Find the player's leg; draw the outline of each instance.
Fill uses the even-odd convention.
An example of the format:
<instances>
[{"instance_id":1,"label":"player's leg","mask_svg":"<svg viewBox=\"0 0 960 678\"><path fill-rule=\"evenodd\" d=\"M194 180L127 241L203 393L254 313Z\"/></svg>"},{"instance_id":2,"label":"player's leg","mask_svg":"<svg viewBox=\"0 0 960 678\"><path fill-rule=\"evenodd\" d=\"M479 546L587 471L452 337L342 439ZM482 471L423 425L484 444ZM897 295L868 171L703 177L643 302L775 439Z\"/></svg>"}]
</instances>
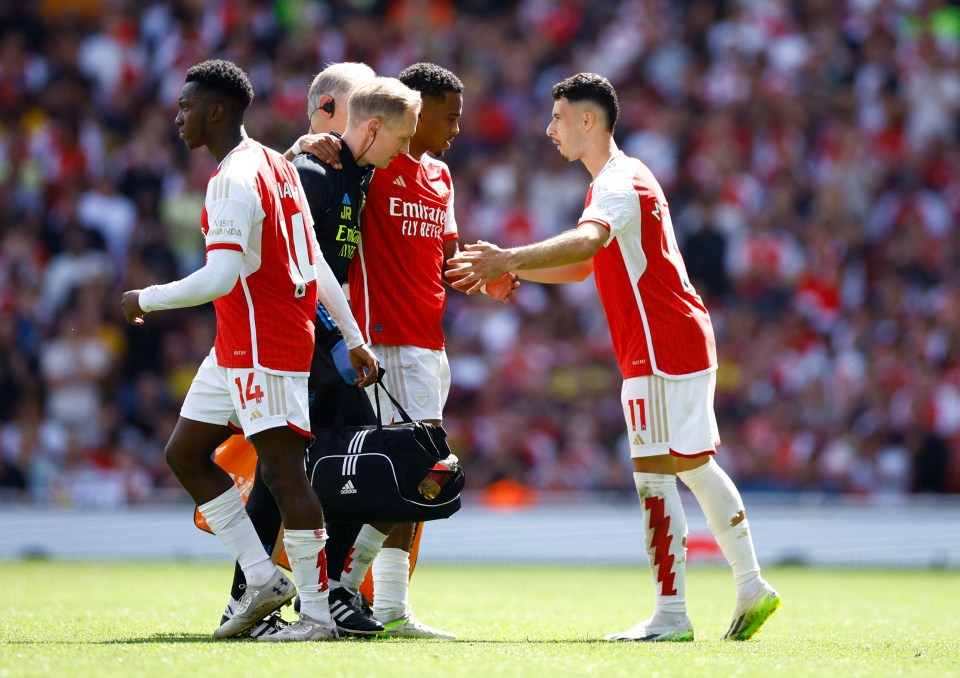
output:
<instances>
[{"instance_id":1,"label":"player's leg","mask_svg":"<svg viewBox=\"0 0 960 678\"><path fill-rule=\"evenodd\" d=\"M450 369L445 352L412 346L396 346L378 345L373 347L385 369L384 384L412 418L439 426L450 386ZM414 523L401 523L393 528L373 562L372 569L374 588L374 618L382 623L388 635L400 637L455 639L455 634L430 627L416 619L409 604L410 552L420 525ZM393 411L392 404L381 399L381 418L385 424L399 419L399 415Z\"/></svg>"},{"instance_id":2,"label":"player's leg","mask_svg":"<svg viewBox=\"0 0 960 678\"><path fill-rule=\"evenodd\" d=\"M412 549L409 554L410 562L409 577L411 580L418 560L419 548L423 533L423 529L417 529L414 537ZM375 597L374 592L374 584L372 574L369 567L367 573L360 587L360 595L368 601L374 601ZM393 528L393 524L373 525L378 530L382 531L384 536L388 535Z\"/></svg>"},{"instance_id":3,"label":"player's leg","mask_svg":"<svg viewBox=\"0 0 960 678\"><path fill-rule=\"evenodd\" d=\"M340 633L354 635L372 635L383 633L382 625L363 612L358 596L358 588L342 582L343 577L349 579L351 568L350 555L363 524L328 521L327 526L328 540L326 546L328 573L330 613ZM314 357L311 381L312 398L310 415L312 431L316 432L333 427L338 411L342 413L344 426L361 426L375 424L376 418L369 400L363 391L343 381L330 354L326 349L319 347Z\"/></svg>"},{"instance_id":4,"label":"player's leg","mask_svg":"<svg viewBox=\"0 0 960 678\"><path fill-rule=\"evenodd\" d=\"M712 533L732 570L737 588L737 598L732 621L723 639L732 640L747 640L753 637L764 623L782 605L777 591L762 578L745 512L740 494L730 478L711 457L704 462L691 467L681 464L678 476L692 491L705 515Z\"/></svg>"},{"instance_id":5,"label":"player's leg","mask_svg":"<svg viewBox=\"0 0 960 678\"><path fill-rule=\"evenodd\" d=\"M303 468L303 455L305 440L302 435L290 428L283 426L265 430L251 436L251 442L256 446L263 480L276 500L284 523L284 546L290 563L300 600L300 620L274 636L260 637L261 641L332 639L337 637L335 626L330 618L325 546L327 538L321 505L308 481Z\"/></svg>"},{"instance_id":6,"label":"player's leg","mask_svg":"<svg viewBox=\"0 0 960 678\"><path fill-rule=\"evenodd\" d=\"M250 491L246 504L246 511L266 552L273 559L273 552L277 542L282 522L279 509L273 496L263 481L257 464L255 469ZM234 577L231 586L230 599L225 608L220 624L224 624L235 612L246 587L246 578L239 564L235 563ZM258 625L251 628L250 633L252 637L275 632L287 626L278 613L272 613ZM243 440L237 435L237 441ZM256 454L250 449L250 455Z\"/></svg>"},{"instance_id":7,"label":"player's leg","mask_svg":"<svg viewBox=\"0 0 960 678\"><path fill-rule=\"evenodd\" d=\"M354 534L353 539L344 555L339 573L339 584L353 596L357 596L375 558L382 548L386 539L394 527L394 523L377 523L373 524L360 525Z\"/></svg>"},{"instance_id":8,"label":"player's leg","mask_svg":"<svg viewBox=\"0 0 960 678\"><path fill-rule=\"evenodd\" d=\"M384 631L383 626L364 611L364 606L359 594L359 586L352 583L355 562L352 555L358 544L358 538L364 528L369 527L359 523L328 522L327 527L330 537L327 543L330 612L341 634L358 635L379 635Z\"/></svg>"},{"instance_id":9,"label":"player's leg","mask_svg":"<svg viewBox=\"0 0 960 678\"><path fill-rule=\"evenodd\" d=\"M762 579L742 499L734 483L711 456L678 459L678 476L692 491L705 515L709 527L732 570L737 589L737 600L733 619L724 639L746 640L752 637L780 605L780 599L776 591ZM711 374L708 381L707 406L694 410L707 420L707 425L716 430L713 402L715 375Z\"/></svg>"},{"instance_id":10,"label":"player's leg","mask_svg":"<svg viewBox=\"0 0 960 678\"><path fill-rule=\"evenodd\" d=\"M395 526L386 540L382 549L373 562L372 571L375 594L373 612L376 619L383 623L387 635L397 637L452 640L457 638L455 634L426 625L414 616L408 598L409 585L411 570L411 552L422 523L400 523Z\"/></svg>"},{"instance_id":11,"label":"player's leg","mask_svg":"<svg viewBox=\"0 0 960 678\"><path fill-rule=\"evenodd\" d=\"M304 452L309 436L309 415L306 377L279 376L254 369L227 369L227 382L232 383L238 379L247 386L242 390L230 389L236 414L245 434L256 449L262 479L276 501L285 527L283 541L301 599L300 620L273 635L258 637L259 641L271 642L337 639L336 628L329 616L324 546L326 535L320 503L308 481L303 464ZM225 625L231 630L257 622L270 612L261 601L277 596L292 598L298 591L271 583L268 591L250 585L248 575L248 584L236 613Z\"/></svg>"},{"instance_id":12,"label":"player's leg","mask_svg":"<svg viewBox=\"0 0 960 678\"><path fill-rule=\"evenodd\" d=\"M195 502L210 528L239 564L251 587L266 587L281 575L270 561L246 512L239 490L229 477L212 459L212 451L233 433L227 424L235 424L235 410L224 369L217 366L212 353L203 362L185 398L180 417L165 450L166 461ZM286 590L279 595L264 596L273 605L258 618L283 605ZM213 635L223 637L237 634L218 630Z\"/></svg>"},{"instance_id":13,"label":"player's leg","mask_svg":"<svg viewBox=\"0 0 960 678\"><path fill-rule=\"evenodd\" d=\"M622 398L634 470L634 479L643 514L645 530L645 546L655 586L655 611L650 618L623 632L607 636L608 640L660 641L693 641L693 628L686 613L685 578L687 524L676 481L676 460L669 454L671 440L664 380L651 376L624 380Z\"/></svg>"},{"instance_id":14,"label":"player's leg","mask_svg":"<svg viewBox=\"0 0 960 678\"><path fill-rule=\"evenodd\" d=\"M246 579L256 586L261 586L270 581L276 571L261 543L247 514L239 491L226 473L211 460L210 452L233 433L226 427L180 417L165 451L166 459L174 473L197 504L208 525L238 563Z\"/></svg>"}]
</instances>

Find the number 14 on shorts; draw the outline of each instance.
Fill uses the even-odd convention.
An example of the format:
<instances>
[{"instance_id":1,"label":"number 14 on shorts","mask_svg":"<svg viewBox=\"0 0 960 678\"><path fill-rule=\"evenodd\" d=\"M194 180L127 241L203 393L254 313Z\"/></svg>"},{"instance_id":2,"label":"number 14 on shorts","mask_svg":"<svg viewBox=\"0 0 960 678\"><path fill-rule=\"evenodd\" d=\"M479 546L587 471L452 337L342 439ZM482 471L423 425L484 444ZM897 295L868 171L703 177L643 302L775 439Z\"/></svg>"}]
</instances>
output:
<instances>
[{"instance_id":1,"label":"number 14 on shorts","mask_svg":"<svg viewBox=\"0 0 960 678\"><path fill-rule=\"evenodd\" d=\"M262 401L264 394L259 384L254 384L255 372L247 372L246 386L245 391L239 376L235 378L234 382L238 391L242 408L246 410L247 401L254 400L258 403Z\"/></svg>"}]
</instances>

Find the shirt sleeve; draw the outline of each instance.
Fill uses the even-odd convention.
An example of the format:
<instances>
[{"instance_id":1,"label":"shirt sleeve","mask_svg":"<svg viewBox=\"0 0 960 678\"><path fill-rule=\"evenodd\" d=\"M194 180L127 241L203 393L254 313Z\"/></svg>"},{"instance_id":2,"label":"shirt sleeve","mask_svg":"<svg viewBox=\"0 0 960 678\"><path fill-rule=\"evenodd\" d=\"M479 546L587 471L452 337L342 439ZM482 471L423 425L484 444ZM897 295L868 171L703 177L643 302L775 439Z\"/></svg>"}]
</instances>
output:
<instances>
[{"instance_id":1,"label":"shirt sleeve","mask_svg":"<svg viewBox=\"0 0 960 678\"><path fill-rule=\"evenodd\" d=\"M325 308L339 327L348 347L352 349L364 344L363 337L350 309L342 288L329 266L321 255L316 264L316 269L318 288L318 297Z\"/></svg>"},{"instance_id":2,"label":"shirt sleeve","mask_svg":"<svg viewBox=\"0 0 960 678\"><path fill-rule=\"evenodd\" d=\"M585 208L578 222L578 226L588 221L593 221L601 224L610 231L610 236L605 244L609 244L614 238L624 233L628 226L636 221L639 215L639 199L635 190L604 190L595 185L590 202Z\"/></svg>"},{"instance_id":3,"label":"shirt sleeve","mask_svg":"<svg viewBox=\"0 0 960 678\"><path fill-rule=\"evenodd\" d=\"M447 202L447 206L443 236L443 240L458 239L458 227L455 216L454 201L455 194L452 179L448 176L450 188L450 193Z\"/></svg>"},{"instance_id":4,"label":"shirt sleeve","mask_svg":"<svg viewBox=\"0 0 960 678\"><path fill-rule=\"evenodd\" d=\"M144 312L195 306L209 302L230 292L236 284L240 274L243 261L243 253L227 248L213 249L208 252L206 265L183 279L166 284L147 287L141 291L138 303Z\"/></svg>"},{"instance_id":5,"label":"shirt sleeve","mask_svg":"<svg viewBox=\"0 0 960 678\"><path fill-rule=\"evenodd\" d=\"M205 201L208 229L206 235L206 250L229 249L245 252L254 225L263 221L265 214L252 180L224 171L211 179L208 184Z\"/></svg>"}]
</instances>

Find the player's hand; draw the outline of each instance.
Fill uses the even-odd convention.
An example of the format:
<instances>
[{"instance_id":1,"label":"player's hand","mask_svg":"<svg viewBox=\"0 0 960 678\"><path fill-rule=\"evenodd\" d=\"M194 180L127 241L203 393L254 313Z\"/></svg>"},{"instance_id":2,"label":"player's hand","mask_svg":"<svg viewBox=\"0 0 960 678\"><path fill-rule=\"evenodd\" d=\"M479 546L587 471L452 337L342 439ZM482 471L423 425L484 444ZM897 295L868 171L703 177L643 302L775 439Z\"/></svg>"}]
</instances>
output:
<instances>
[{"instance_id":1,"label":"player's hand","mask_svg":"<svg viewBox=\"0 0 960 678\"><path fill-rule=\"evenodd\" d=\"M507 272L500 277L486 284L485 293L493 299L504 303L508 303L510 298L516 295L520 284L518 276L515 273Z\"/></svg>"},{"instance_id":2,"label":"player's hand","mask_svg":"<svg viewBox=\"0 0 960 678\"><path fill-rule=\"evenodd\" d=\"M350 350L350 360L354 367L358 376L353 382L362 389L375 383L379 374L379 361L367 345L363 344L362 345Z\"/></svg>"},{"instance_id":3,"label":"player's hand","mask_svg":"<svg viewBox=\"0 0 960 678\"><path fill-rule=\"evenodd\" d=\"M132 325L139 326L144 324L144 317L145 313L141 308L139 304L139 298L141 290L131 290L123 293L121 300L121 308L128 323Z\"/></svg>"},{"instance_id":4,"label":"player's hand","mask_svg":"<svg viewBox=\"0 0 960 678\"><path fill-rule=\"evenodd\" d=\"M303 135L298 141L301 152L313 155L323 162L327 163L335 169L342 169L340 154L341 148L340 141L336 136L326 133Z\"/></svg>"},{"instance_id":5,"label":"player's hand","mask_svg":"<svg viewBox=\"0 0 960 678\"><path fill-rule=\"evenodd\" d=\"M444 274L450 281L451 286L469 295L479 293L482 287L499 278L509 271L510 267L508 252L491 243L481 240L474 244L467 245L454 257L447 261L448 269Z\"/></svg>"}]
</instances>

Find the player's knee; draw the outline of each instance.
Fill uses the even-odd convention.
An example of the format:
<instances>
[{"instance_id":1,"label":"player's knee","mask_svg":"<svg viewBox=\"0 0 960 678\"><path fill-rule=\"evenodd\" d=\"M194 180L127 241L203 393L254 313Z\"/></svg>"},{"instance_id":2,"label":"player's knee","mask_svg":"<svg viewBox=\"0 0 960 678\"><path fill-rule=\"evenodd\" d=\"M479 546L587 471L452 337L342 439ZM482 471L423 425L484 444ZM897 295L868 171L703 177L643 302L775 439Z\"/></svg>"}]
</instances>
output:
<instances>
[{"instance_id":1,"label":"player's knee","mask_svg":"<svg viewBox=\"0 0 960 678\"><path fill-rule=\"evenodd\" d=\"M262 480L269 490L275 494L277 490L282 484L282 474L278 473L274 465L267 463L266 464L262 459L259 464L259 472Z\"/></svg>"},{"instance_id":2,"label":"player's knee","mask_svg":"<svg viewBox=\"0 0 960 678\"><path fill-rule=\"evenodd\" d=\"M300 484L301 478L297 476L303 476L302 466L292 469L285 469L274 463L264 463L261 459L260 468L261 478L275 498L288 494L292 491L295 491Z\"/></svg>"},{"instance_id":3,"label":"player's knee","mask_svg":"<svg viewBox=\"0 0 960 678\"><path fill-rule=\"evenodd\" d=\"M639 473L660 474L675 475L677 471L677 462L676 458L668 454L645 457L635 457L632 459L634 472Z\"/></svg>"},{"instance_id":4,"label":"player's knee","mask_svg":"<svg viewBox=\"0 0 960 678\"><path fill-rule=\"evenodd\" d=\"M177 476L181 475L184 464L184 457L178 445L171 439L167 444L164 450L164 458L168 466Z\"/></svg>"}]
</instances>

